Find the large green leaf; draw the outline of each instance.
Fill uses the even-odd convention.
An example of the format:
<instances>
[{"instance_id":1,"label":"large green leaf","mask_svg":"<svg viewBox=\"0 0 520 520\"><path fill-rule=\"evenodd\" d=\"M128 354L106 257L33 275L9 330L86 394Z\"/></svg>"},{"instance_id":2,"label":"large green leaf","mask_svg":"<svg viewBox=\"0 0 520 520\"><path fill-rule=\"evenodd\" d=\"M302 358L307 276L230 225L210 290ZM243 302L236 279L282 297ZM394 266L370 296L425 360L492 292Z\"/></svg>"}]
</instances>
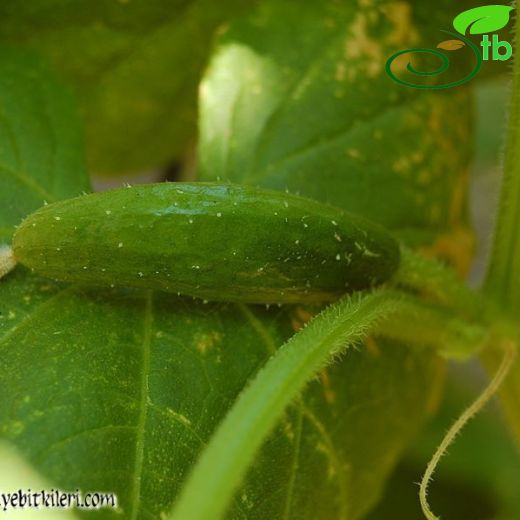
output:
<instances>
[{"instance_id":1,"label":"large green leaf","mask_svg":"<svg viewBox=\"0 0 520 520\"><path fill-rule=\"evenodd\" d=\"M432 22L425 26L422 4L386 1L376 3L310 2L306 5L287 0L263 2L255 14L234 23L223 37L201 88L201 174L204 179L219 178L301 193L333 204L381 222L412 240L426 240L464 225L466 176L470 147L470 100L467 85L447 91L424 92L394 84L384 72L385 61L396 51L412 47L433 46L439 40L438 13L431 13ZM454 63L454 74L464 74Z\"/></svg>"},{"instance_id":2,"label":"large green leaf","mask_svg":"<svg viewBox=\"0 0 520 520\"><path fill-rule=\"evenodd\" d=\"M273 308L206 304L154 293L126 291L95 292L76 286L61 286L19 268L0 282L0 385L4 388L0 405L0 435L10 440L49 481L63 489L117 492L124 518L160 518L170 507L193 462L249 377L262 366L269 355L310 317L303 308ZM431 408L429 404L438 382L438 363L429 357L395 345L390 348L373 343L373 349L354 352L322 375L289 411L263 448L229 515L234 518L359 518L381 493L381 486L400 453ZM42 177L43 162L33 162L25 174L57 199L69 194L62 191L64 182L74 192L84 189L84 180L75 155L78 149L71 146L59 177ZM17 204L0 215L0 224L11 230L21 211L29 211L37 202L29 185L17 192ZM44 78L21 75L19 68L31 72L33 66L11 54L11 80L21 92L35 91ZM7 204L17 184L13 177L2 171L0 175L4 188L0 193L0 206ZM46 134L32 136L31 146L37 150L59 149L59 142L49 141ZM8 140L1 136L0 146L25 140L26 126L16 127ZM66 120L67 114L57 104L54 116ZM121 517L103 509L96 514L101 517ZM65 125L73 135L76 131L74 118ZM49 95L61 97L64 93L56 86ZM9 122L19 117L13 108Z\"/></svg>"},{"instance_id":3,"label":"large green leaf","mask_svg":"<svg viewBox=\"0 0 520 520\"><path fill-rule=\"evenodd\" d=\"M0 39L19 43L32 48L46 56L70 83L79 97L86 126L88 160L90 168L99 173L138 171L144 168L159 166L183 153L195 136L195 108L197 85L216 27L239 7L248 4L251 0L227 0L217 3L210 0L134 0L130 2L98 1L94 7L89 0L28 0L22 4L6 2L0 3Z\"/></svg>"},{"instance_id":4,"label":"large green leaf","mask_svg":"<svg viewBox=\"0 0 520 520\"><path fill-rule=\"evenodd\" d=\"M190 466L250 374L260 368L272 348L291 333L287 312L269 313L264 310L187 303L167 296L94 294L70 288L55 292L49 299L49 288L19 272L2 286L2 314L14 318L1 321L0 342L4 357L0 379L5 390L0 408L1 433L19 446L38 469L63 488L117 492L125 518L157 518L169 508ZM434 380L434 366L426 359L394 348L377 355L359 351L328 371L324 387L316 382L289 412L262 451L236 501L232 516L254 518L282 517L285 509L289 518L358 518L380 492L380 484L425 413L425 400ZM30 294L39 303L25 303L22 297ZM426 373L430 382L423 384Z\"/></svg>"}]
</instances>

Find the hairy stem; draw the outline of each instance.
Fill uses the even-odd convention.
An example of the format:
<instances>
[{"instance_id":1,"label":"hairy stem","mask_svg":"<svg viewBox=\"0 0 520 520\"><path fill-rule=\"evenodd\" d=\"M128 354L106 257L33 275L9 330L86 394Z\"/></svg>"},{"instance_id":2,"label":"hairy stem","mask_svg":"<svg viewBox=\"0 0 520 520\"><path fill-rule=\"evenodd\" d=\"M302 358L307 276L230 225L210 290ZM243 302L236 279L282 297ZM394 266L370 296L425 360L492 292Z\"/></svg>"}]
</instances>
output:
<instances>
[{"instance_id":1,"label":"hairy stem","mask_svg":"<svg viewBox=\"0 0 520 520\"><path fill-rule=\"evenodd\" d=\"M469 314L473 316L481 316L486 306L484 299L464 283L451 268L445 266L438 261L420 256L406 248L402 248L401 255L401 265L393 280L393 284L417 291L455 309L464 314Z\"/></svg>"},{"instance_id":2,"label":"hairy stem","mask_svg":"<svg viewBox=\"0 0 520 520\"><path fill-rule=\"evenodd\" d=\"M402 317L394 329L400 329L404 317L409 317L411 313L427 330L434 314L438 324L439 315L430 307L422 309L421 303L409 295L404 295L394 291L382 289L377 291L344 298L322 312L278 350L255 376L238 398L201 455L186 483L170 518L177 520L204 520L208 518L217 519L222 517L262 443L277 423L286 407L300 394L308 382L332 359L382 325L388 330L392 320Z\"/></svg>"},{"instance_id":3,"label":"hairy stem","mask_svg":"<svg viewBox=\"0 0 520 520\"><path fill-rule=\"evenodd\" d=\"M392 339L400 343L413 346L432 347L443 357L460 361L471 359L489 343L491 333L490 328L481 323L471 322L455 315L452 311L427 302L419 301L414 297L410 297L407 313L399 313L392 316L392 320L383 321L377 328L376 333L388 339ZM403 296L402 305L406 301Z\"/></svg>"},{"instance_id":4,"label":"hairy stem","mask_svg":"<svg viewBox=\"0 0 520 520\"><path fill-rule=\"evenodd\" d=\"M419 494L421 507L424 515L428 520L439 520L439 517L432 512L427 499L428 487L432 479L435 470L444 454L460 432L471 419L478 414L500 387L513 366L517 352L517 348L515 344L511 342L506 345L500 366L489 384L472 404L464 411L450 428L438 447L429 463L421 480Z\"/></svg>"},{"instance_id":5,"label":"hairy stem","mask_svg":"<svg viewBox=\"0 0 520 520\"><path fill-rule=\"evenodd\" d=\"M484 288L487 294L491 296L501 308L517 316L520 314L520 270L518 266L518 260L520 256L520 109L520 57L516 56L519 48L515 48L515 54L508 128L506 137L502 184L499 209L495 227L494 242ZM516 42L520 37L520 20L517 14L516 19Z\"/></svg>"},{"instance_id":6,"label":"hairy stem","mask_svg":"<svg viewBox=\"0 0 520 520\"><path fill-rule=\"evenodd\" d=\"M17 263L13 255L12 249L7 246L2 246L0 249L0 279L13 270Z\"/></svg>"}]
</instances>

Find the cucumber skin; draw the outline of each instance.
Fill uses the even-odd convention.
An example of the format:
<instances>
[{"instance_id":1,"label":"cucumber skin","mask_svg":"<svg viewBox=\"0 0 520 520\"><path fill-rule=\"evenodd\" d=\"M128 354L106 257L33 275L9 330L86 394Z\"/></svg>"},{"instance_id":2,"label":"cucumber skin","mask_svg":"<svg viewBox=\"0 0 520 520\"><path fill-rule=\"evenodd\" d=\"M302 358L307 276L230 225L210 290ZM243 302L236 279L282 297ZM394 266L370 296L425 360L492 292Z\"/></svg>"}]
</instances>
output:
<instances>
[{"instance_id":1,"label":"cucumber skin","mask_svg":"<svg viewBox=\"0 0 520 520\"><path fill-rule=\"evenodd\" d=\"M212 300L236 301L252 303L309 303L331 301L348 292L371 287L387 281L399 266L399 246L390 234L377 225L330 206L290 194L231 184L201 183L160 183L140 186L87 195L46 206L32 214L18 227L13 240L14 256L20 263L47 277L96 286L124 286L149 288Z\"/></svg>"}]
</instances>

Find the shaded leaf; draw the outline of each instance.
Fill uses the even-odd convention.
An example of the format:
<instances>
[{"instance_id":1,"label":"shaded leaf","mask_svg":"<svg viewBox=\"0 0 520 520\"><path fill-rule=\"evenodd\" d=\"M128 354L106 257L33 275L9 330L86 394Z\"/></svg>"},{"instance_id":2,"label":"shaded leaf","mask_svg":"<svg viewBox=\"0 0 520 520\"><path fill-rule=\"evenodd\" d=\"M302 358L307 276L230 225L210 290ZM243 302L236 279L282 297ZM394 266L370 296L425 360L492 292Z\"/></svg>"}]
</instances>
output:
<instances>
[{"instance_id":1,"label":"shaded leaf","mask_svg":"<svg viewBox=\"0 0 520 520\"><path fill-rule=\"evenodd\" d=\"M447 40L438 44L437 47L438 48L445 50L452 51L458 50L465 46L465 43L460 40Z\"/></svg>"},{"instance_id":2,"label":"shaded leaf","mask_svg":"<svg viewBox=\"0 0 520 520\"><path fill-rule=\"evenodd\" d=\"M513 7L506 5L488 5L474 8L465 11L456 16L453 22L454 27L460 34L466 34L469 28L469 34L482 34L495 32L506 26L509 22L511 12Z\"/></svg>"},{"instance_id":3,"label":"shaded leaf","mask_svg":"<svg viewBox=\"0 0 520 520\"><path fill-rule=\"evenodd\" d=\"M69 82L80 100L86 128L88 162L90 169L102 173L135 171L160 166L184 153L195 137L197 83L209 50L214 31L223 20L242 6L248 5L251 0L229 0L217 3L207 0L141 0L126 2L100 1L94 10L88 0L59 0L50 4L45 0L28 0L22 8L6 1L0 5L0 38L27 46L46 56Z\"/></svg>"}]
</instances>

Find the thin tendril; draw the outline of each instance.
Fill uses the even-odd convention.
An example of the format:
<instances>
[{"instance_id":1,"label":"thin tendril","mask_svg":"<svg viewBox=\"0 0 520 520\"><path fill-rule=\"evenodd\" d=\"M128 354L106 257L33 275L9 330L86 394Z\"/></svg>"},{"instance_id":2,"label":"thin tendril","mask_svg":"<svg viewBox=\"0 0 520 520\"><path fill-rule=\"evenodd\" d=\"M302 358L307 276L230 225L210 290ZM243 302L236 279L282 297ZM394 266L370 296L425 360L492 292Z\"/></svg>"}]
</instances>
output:
<instances>
[{"instance_id":1,"label":"thin tendril","mask_svg":"<svg viewBox=\"0 0 520 520\"><path fill-rule=\"evenodd\" d=\"M439 520L439 517L432 512L427 499L428 487L438 463L454 440L457 435L464 427L470 419L480 412L490 399L497 391L512 368L516 356L517 348L513 342L509 342L506 346L505 352L500 366L489 384L472 404L464 411L450 428L435 452L426 469L421 481L419 495L422 511L425 517L429 520Z\"/></svg>"}]
</instances>

